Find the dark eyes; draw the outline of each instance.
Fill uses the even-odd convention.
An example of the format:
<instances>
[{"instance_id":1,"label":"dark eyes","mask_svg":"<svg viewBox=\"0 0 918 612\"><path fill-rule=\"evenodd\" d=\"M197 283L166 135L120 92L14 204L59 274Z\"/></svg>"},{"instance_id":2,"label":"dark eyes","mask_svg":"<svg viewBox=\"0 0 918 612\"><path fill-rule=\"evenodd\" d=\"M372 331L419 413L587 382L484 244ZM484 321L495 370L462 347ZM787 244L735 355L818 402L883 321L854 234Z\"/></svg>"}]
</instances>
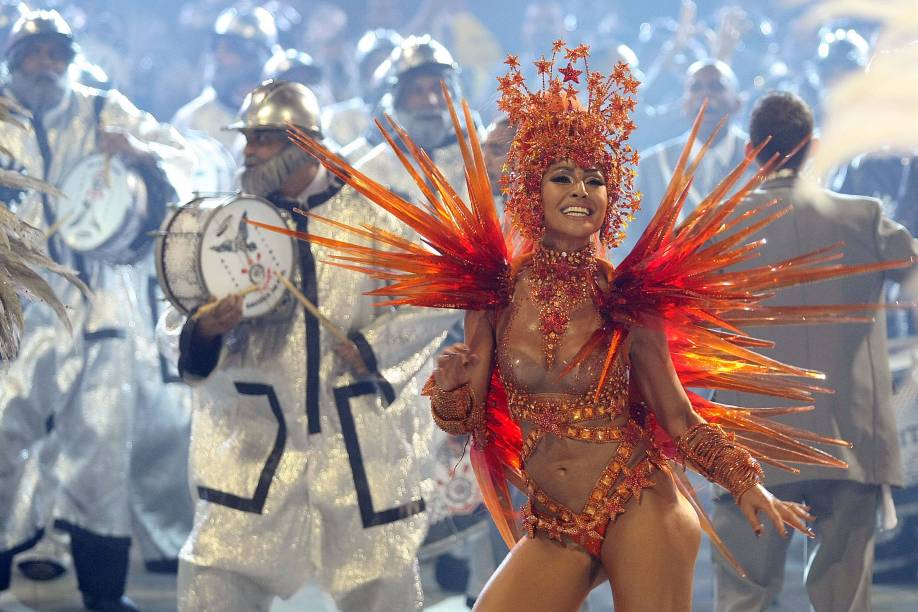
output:
<instances>
[{"instance_id":1,"label":"dark eyes","mask_svg":"<svg viewBox=\"0 0 918 612\"><path fill-rule=\"evenodd\" d=\"M265 146L274 144L280 141L286 139L282 137L278 138L277 135L266 133L256 133L252 138L253 143L259 146Z\"/></svg>"},{"instance_id":2,"label":"dark eyes","mask_svg":"<svg viewBox=\"0 0 918 612\"><path fill-rule=\"evenodd\" d=\"M570 184L574 181L571 176L564 174L554 176L550 180L551 182L561 184ZM605 186L605 181L597 177L592 177L586 180L586 184L594 187Z\"/></svg>"}]
</instances>

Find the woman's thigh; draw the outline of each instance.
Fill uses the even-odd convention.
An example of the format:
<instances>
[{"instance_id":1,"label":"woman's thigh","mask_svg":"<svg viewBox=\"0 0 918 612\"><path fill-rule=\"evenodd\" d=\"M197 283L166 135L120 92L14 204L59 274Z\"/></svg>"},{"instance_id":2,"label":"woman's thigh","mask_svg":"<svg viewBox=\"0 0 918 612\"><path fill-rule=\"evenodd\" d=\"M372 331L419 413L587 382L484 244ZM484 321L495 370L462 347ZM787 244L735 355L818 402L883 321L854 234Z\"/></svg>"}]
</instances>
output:
<instances>
[{"instance_id":1,"label":"woman's thigh","mask_svg":"<svg viewBox=\"0 0 918 612\"><path fill-rule=\"evenodd\" d=\"M657 612L681 612L690 610L694 566L700 543L700 525L697 515L689 502L677 490L669 475L658 470L654 476L655 486L643 490L640 500L632 499L625 512L608 528L602 551L603 567L611 582L616 612L631 612L647 610Z\"/></svg>"},{"instance_id":2,"label":"woman's thigh","mask_svg":"<svg viewBox=\"0 0 918 612\"><path fill-rule=\"evenodd\" d=\"M534 612L575 612L579 610L591 587L591 575L595 562L585 551L541 538L526 538L517 543L486 584L473 609L477 612L503 612L509 610L523 610Z\"/></svg>"}]
</instances>

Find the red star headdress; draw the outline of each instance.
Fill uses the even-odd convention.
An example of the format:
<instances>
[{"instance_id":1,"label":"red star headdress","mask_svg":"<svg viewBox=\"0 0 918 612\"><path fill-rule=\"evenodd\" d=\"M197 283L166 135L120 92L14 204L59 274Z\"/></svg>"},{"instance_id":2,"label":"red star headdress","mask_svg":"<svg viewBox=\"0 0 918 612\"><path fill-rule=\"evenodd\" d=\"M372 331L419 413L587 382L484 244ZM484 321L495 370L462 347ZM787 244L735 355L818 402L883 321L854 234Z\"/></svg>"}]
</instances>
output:
<instances>
[{"instance_id":1,"label":"red star headdress","mask_svg":"<svg viewBox=\"0 0 918 612\"><path fill-rule=\"evenodd\" d=\"M516 56L509 56L505 63L510 67L508 73L498 79L501 96L498 105L518 130L507 158L508 171L502 179L502 189L508 196L506 208L517 231L526 238L537 242L544 230L541 191L542 174L549 165L562 159L571 159L580 166L598 168L605 176L609 197L606 217L599 238L608 248L617 245L624 238L624 229L639 206L640 196L633 191L633 181L638 160L637 152L626 143L634 127L630 117L636 102L634 94L638 85L626 63L619 63L608 77L590 70L588 64L589 47L584 44L572 49L560 40L554 43L550 60L543 58L534 63L542 82L541 90L533 92L526 86ZM578 87L585 73L586 107L578 99ZM567 65L556 70L556 60L563 49ZM583 71L576 67L582 62Z\"/></svg>"}]
</instances>

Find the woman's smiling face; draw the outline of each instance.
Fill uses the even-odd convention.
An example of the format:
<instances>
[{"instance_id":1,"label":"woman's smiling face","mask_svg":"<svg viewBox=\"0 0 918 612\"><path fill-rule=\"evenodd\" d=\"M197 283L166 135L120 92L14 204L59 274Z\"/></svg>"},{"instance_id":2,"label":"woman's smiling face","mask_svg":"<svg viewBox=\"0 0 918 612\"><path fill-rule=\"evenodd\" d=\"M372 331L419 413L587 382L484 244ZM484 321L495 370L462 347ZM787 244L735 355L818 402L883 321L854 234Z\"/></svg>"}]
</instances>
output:
<instances>
[{"instance_id":1,"label":"woman's smiling face","mask_svg":"<svg viewBox=\"0 0 918 612\"><path fill-rule=\"evenodd\" d=\"M543 175L541 190L544 213L545 237L550 243L565 242L572 240L587 239L600 230L605 219L608 202L606 182L601 172L594 168L582 168L570 160L561 160L550 165Z\"/></svg>"}]
</instances>

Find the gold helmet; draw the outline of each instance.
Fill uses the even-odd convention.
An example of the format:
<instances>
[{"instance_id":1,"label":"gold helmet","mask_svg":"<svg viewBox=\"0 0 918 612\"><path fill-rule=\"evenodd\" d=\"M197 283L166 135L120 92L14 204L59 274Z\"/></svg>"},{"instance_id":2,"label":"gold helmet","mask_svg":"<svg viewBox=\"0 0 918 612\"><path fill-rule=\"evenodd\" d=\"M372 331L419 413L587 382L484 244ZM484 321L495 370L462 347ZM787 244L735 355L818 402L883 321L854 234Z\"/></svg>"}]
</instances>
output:
<instances>
[{"instance_id":1,"label":"gold helmet","mask_svg":"<svg viewBox=\"0 0 918 612\"><path fill-rule=\"evenodd\" d=\"M317 138L322 138L322 132L320 118L321 110L315 94L305 85L281 80L270 80L262 83L248 94L244 100L236 121L224 128L230 130L255 130L262 129L285 130L291 124L311 133Z\"/></svg>"}]
</instances>

